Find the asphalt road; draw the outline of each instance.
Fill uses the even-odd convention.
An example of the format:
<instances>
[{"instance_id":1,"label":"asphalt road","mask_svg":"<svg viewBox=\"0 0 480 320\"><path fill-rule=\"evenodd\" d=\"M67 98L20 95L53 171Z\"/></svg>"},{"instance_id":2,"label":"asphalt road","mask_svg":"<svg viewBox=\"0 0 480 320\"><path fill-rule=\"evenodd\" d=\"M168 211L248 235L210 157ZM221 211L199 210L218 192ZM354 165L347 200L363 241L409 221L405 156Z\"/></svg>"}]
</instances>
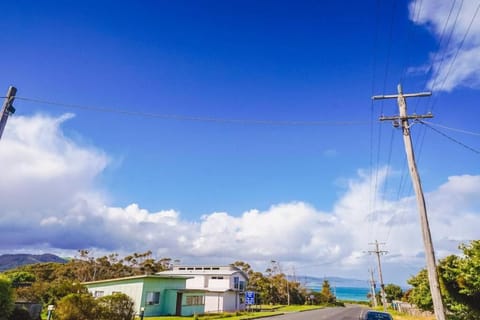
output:
<instances>
[{"instance_id":1,"label":"asphalt road","mask_svg":"<svg viewBox=\"0 0 480 320\"><path fill-rule=\"evenodd\" d=\"M350 306L343 308L344 307L328 308L308 311L302 312L298 312L286 314L269 318L269 319L274 320L359 320L359 318L366 309L356 306Z\"/></svg>"}]
</instances>

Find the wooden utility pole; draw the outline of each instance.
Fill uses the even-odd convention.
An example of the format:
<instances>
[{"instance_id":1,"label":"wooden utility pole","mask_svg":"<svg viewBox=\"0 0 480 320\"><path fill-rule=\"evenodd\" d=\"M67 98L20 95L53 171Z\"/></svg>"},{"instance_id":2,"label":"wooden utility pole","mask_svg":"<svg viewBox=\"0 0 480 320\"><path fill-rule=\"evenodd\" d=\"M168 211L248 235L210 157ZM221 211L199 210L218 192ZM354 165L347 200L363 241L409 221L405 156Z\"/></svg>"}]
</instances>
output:
<instances>
[{"instance_id":1,"label":"wooden utility pole","mask_svg":"<svg viewBox=\"0 0 480 320\"><path fill-rule=\"evenodd\" d=\"M370 282L372 301L372 305L373 307L377 307L376 290L376 283L374 279L373 270L374 269L369 269L370 277Z\"/></svg>"},{"instance_id":2,"label":"wooden utility pole","mask_svg":"<svg viewBox=\"0 0 480 320\"><path fill-rule=\"evenodd\" d=\"M373 250L369 251L370 254L375 253L377 257L378 267L379 277L381 289L381 299L383 306L385 312L386 310L386 306L387 302L386 299L385 286L383 280L382 270L381 265L381 261L380 256L387 253L389 251L381 250L379 249L379 245L383 245L386 243L379 243L376 239L375 243L368 243L371 245L375 245L375 250Z\"/></svg>"},{"instance_id":3,"label":"wooden utility pole","mask_svg":"<svg viewBox=\"0 0 480 320\"><path fill-rule=\"evenodd\" d=\"M16 109L12 106L17 90L15 87L11 86L9 88L3 104L1 112L0 125L0 140L7 122L8 118L9 115L14 113Z\"/></svg>"},{"instance_id":4,"label":"wooden utility pole","mask_svg":"<svg viewBox=\"0 0 480 320\"><path fill-rule=\"evenodd\" d=\"M431 292L435 316L437 320L446 320L445 311L441 295L436 263L427 214L425 201L419 175L418 174L411 140L409 120L412 119L433 118L432 114L422 115L407 115L406 97L421 97L430 96L432 92L425 92L409 94L404 94L400 83L397 88L398 95L389 95L373 96L372 99L387 99L396 98L399 109L399 116L389 117L381 117L380 121L388 120L392 120L396 128L401 125L403 133L403 137L411 178L416 195L420 218L422 234L425 250L429 283Z\"/></svg>"}]
</instances>

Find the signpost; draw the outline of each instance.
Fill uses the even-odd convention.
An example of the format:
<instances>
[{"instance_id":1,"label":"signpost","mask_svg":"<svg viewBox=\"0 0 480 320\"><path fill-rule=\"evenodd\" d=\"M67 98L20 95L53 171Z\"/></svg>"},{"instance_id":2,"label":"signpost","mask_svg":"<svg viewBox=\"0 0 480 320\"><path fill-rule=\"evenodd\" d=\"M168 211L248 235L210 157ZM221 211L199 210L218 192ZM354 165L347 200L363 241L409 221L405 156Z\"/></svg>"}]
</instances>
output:
<instances>
[{"instance_id":1,"label":"signpost","mask_svg":"<svg viewBox=\"0 0 480 320\"><path fill-rule=\"evenodd\" d=\"M246 291L245 294L245 304L248 306L254 305L255 303L255 292L253 291Z\"/></svg>"}]
</instances>

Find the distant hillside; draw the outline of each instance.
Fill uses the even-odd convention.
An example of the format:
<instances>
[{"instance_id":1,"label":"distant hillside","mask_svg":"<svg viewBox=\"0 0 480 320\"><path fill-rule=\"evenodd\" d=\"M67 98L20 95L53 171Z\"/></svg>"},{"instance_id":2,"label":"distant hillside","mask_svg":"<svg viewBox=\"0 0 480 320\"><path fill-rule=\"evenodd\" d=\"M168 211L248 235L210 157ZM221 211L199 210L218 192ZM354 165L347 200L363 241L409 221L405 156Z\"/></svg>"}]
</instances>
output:
<instances>
[{"instance_id":1,"label":"distant hillside","mask_svg":"<svg viewBox=\"0 0 480 320\"><path fill-rule=\"evenodd\" d=\"M324 280L328 280L331 287L336 287L357 288L368 288L369 286L368 282L365 280L351 279L347 278L335 277L330 277L328 276L324 278L305 276L307 277L298 277L297 280L301 282L305 287L310 288L316 288L321 287Z\"/></svg>"},{"instance_id":2,"label":"distant hillside","mask_svg":"<svg viewBox=\"0 0 480 320\"><path fill-rule=\"evenodd\" d=\"M31 255L33 254L5 254L0 256L0 272L18 267L24 265L40 263L52 262L61 263L66 263L67 261L55 255L51 254Z\"/></svg>"}]
</instances>

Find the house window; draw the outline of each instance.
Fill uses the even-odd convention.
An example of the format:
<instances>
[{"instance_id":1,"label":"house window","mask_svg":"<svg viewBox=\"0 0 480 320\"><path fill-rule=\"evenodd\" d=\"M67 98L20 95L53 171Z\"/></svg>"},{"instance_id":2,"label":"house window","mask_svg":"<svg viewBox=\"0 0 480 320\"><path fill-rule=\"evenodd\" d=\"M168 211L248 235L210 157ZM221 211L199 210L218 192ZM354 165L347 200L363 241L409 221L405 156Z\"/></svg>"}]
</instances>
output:
<instances>
[{"instance_id":1,"label":"house window","mask_svg":"<svg viewBox=\"0 0 480 320\"><path fill-rule=\"evenodd\" d=\"M234 289L239 289L239 285L240 281L239 277L235 277L233 278L234 282Z\"/></svg>"},{"instance_id":2,"label":"house window","mask_svg":"<svg viewBox=\"0 0 480 320\"><path fill-rule=\"evenodd\" d=\"M187 296L186 299L186 305L203 305L204 303L204 296Z\"/></svg>"},{"instance_id":3,"label":"house window","mask_svg":"<svg viewBox=\"0 0 480 320\"><path fill-rule=\"evenodd\" d=\"M146 304L149 305L158 305L160 302L160 292L147 292L146 300Z\"/></svg>"},{"instance_id":4,"label":"house window","mask_svg":"<svg viewBox=\"0 0 480 320\"><path fill-rule=\"evenodd\" d=\"M94 293L94 297L97 298L103 297L104 295L104 291L95 291Z\"/></svg>"},{"instance_id":5,"label":"house window","mask_svg":"<svg viewBox=\"0 0 480 320\"><path fill-rule=\"evenodd\" d=\"M240 281L239 284L239 289L240 291L244 291L245 289L245 281Z\"/></svg>"}]
</instances>

